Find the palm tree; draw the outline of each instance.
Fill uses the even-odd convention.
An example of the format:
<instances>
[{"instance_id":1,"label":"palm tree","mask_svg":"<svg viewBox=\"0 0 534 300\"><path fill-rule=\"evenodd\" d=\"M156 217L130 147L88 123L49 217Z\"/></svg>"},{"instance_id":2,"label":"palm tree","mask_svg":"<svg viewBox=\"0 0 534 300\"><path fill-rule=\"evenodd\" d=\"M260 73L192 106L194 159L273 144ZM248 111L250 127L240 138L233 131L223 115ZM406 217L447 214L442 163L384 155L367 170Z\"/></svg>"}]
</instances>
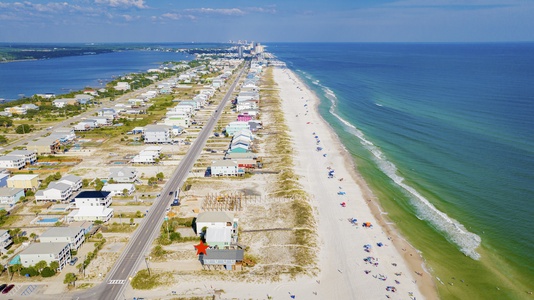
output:
<instances>
[{"instance_id":1,"label":"palm tree","mask_svg":"<svg viewBox=\"0 0 534 300\"><path fill-rule=\"evenodd\" d=\"M75 286L75 282L77 279L77 278L76 274L72 273L68 273L65 275L64 284L72 285Z\"/></svg>"}]
</instances>

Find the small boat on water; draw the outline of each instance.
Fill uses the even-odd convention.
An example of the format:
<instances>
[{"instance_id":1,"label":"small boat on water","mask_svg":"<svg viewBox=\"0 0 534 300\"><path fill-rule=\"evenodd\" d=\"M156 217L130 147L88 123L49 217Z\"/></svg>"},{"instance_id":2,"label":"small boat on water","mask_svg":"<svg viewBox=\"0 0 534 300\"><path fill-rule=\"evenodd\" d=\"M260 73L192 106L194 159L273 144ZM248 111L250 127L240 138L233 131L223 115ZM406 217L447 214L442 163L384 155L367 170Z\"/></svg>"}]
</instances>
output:
<instances>
[{"instance_id":1,"label":"small boat on water","mask_svg":"<svg viewBox=\"0 0 534 300\"><path fill-rule=\"evenodd\" d=\"M379 103L375 103L376 106L383 107L383 105Z\"/></svg>"}]
</instances>

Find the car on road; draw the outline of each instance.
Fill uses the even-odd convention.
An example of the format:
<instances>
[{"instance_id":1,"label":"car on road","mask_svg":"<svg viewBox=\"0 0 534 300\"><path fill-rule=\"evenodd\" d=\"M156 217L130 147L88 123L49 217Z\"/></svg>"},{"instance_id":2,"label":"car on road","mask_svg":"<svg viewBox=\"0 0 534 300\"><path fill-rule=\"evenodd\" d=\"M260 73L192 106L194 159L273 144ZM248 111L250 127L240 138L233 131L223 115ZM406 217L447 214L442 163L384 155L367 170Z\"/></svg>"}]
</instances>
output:
<instances>
[{"instance_id":1,"label":"car on road","mask_svg":"<svg viewBox=\"0 0 534 300\"><path fill-rule=\"evenodd\" d=\"M5 284L1 284L0 287L0 291L4 290L7 286L7 284L3 283Z\"/></svg>"},{"instance_id":2,"label":"car on road","mask_svg":"<svg viewBox=\"0 0 534 300\"><path fill-rule=\"evenodd\" d=\"M78 257L75 257L71 259L69 263L69 265L74 266L78 260Z\"/></svg>"},{"instance_id":3,"label":"car on road","mask_svg":"<svg viewBox=\"0 0 534 300\"><path fill-rule=\"evenodd\" d=\"M6 294L8 293L14 288L14 284L11 284L9 285L5 288L2 290L2 294Z\"/></svg>"}]
</instances>

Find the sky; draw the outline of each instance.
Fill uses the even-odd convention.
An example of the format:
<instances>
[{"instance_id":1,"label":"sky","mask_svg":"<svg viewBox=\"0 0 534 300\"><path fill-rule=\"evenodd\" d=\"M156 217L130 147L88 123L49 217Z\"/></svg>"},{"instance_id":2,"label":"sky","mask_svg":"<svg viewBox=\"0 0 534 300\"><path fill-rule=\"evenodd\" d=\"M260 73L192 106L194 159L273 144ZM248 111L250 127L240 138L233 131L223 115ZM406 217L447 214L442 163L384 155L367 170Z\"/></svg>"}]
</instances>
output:
<instances>
[{"instance_id":1,"label":"sky","mask_svg":"<svg viewBox=\"0 0 534 300\"><path fill-rule=\"evenodd\" d=\"M534 0L365 0L113 0L37 0L29 1L0 0L0 42L226 42L230 40L251 40L263 42L485 42L534 41Z\"/></svg>"}]
</instances>

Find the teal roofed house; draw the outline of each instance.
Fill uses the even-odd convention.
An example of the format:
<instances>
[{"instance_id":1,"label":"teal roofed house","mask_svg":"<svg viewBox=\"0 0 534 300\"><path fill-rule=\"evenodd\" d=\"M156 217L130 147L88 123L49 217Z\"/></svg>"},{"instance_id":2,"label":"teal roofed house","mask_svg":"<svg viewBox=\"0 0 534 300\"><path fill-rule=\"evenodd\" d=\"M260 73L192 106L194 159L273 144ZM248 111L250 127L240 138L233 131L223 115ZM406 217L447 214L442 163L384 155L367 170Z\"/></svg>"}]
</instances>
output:
<instances>
[{"instance_id":1,"label":"teal roofed house","mask_svg":"<svg viewBox=\"0 0 534 300\"><path fill-rule=\"evenodd\" d=\"M225 130L228 135L232 136L236 133L242 130L247 129L245 130L250 130L250 126L249 126L248 122L238 121L234 121L236 122L231 122L227 125Z\"/></svg>"}]
</instances>

